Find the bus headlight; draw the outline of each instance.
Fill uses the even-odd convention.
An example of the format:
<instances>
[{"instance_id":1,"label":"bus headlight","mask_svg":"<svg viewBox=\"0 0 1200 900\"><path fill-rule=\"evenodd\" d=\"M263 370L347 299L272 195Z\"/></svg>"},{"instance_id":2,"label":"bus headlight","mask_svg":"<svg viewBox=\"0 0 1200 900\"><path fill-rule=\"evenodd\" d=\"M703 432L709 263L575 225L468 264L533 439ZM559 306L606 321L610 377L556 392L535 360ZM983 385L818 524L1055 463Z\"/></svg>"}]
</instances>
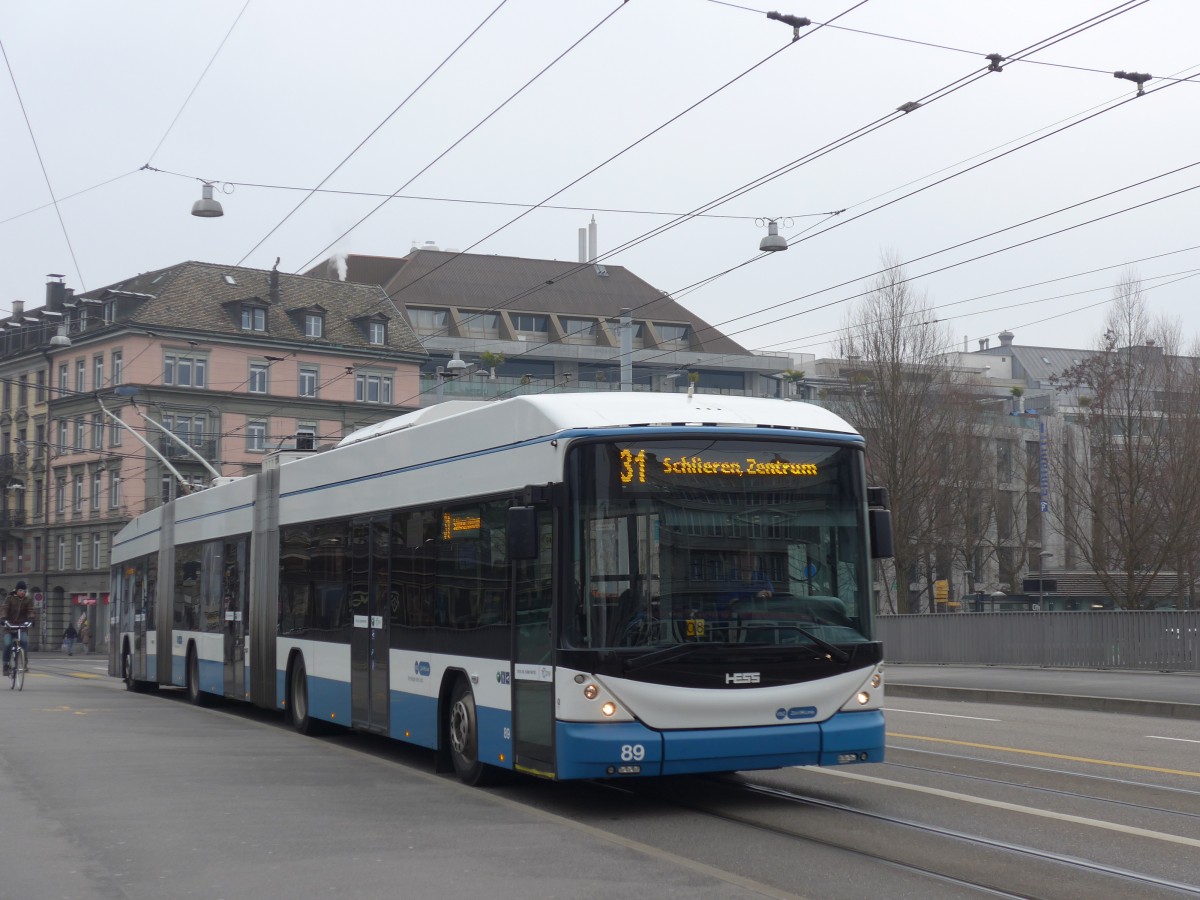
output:
<instances>
[{"instance_id":1,"label":"bus headlight","mask_svg":"<svg viewBox=\"0 0 1200 900\"><path fill-rule=\"evenodd\" d=\"M882 672L877 672L872 675L869 683L872 688L877 688L881 685L882 681Z\"/></svg>"},{"instance_id":2,"label":"bus headlight","mask_svg":"<svg viewBox=\"0 0 1200 900\"><path fill-rule=\"evenodd\" d=\"M601 707L601 713L606 717L611 717L616 714L617 709L616 704L610 701L606 701Z\"/></svg>"},{"instance_id":3,"label":"bus headlight","mask_svg":"<svg viewBox=\"0 0 1200 900\"><path fill-rule=\"evenodd\" d=\"M599 693L599 688L594 684L588 684L583 691L585 697L589 700L595 700Z\"/></svg>"},{"instance_id":4,"label":"bus headlight","mask_svg":"<svg viewBox=\"0 0 1200 900\"><path fill-rule=\"evenodd\" d=\"M856 696L857 702L861 705L866 705L870 700L870 696L869 692L865 691L860 691Z\"/></svg>"}]
</instances>

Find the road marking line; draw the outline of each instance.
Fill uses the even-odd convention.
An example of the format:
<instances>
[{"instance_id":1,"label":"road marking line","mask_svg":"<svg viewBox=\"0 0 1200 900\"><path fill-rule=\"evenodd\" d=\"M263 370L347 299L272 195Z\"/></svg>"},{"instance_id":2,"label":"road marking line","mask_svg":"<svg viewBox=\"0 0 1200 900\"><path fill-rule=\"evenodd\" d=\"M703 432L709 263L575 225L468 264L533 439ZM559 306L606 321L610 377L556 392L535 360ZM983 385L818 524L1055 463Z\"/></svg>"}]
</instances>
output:
<instances>
[{"instance_id":1,"label":"road marking line","mask_svg":"<svg viewBox=\"0 0 1200 900\"><path fill-rule=\"evenodd\" d=\"M1158 739L1191 743L1200 743L1200 740L1187 739L1162 736L1150 735L1146 738L1154 739Z\"/></svg>"},{"instance_id":2,"label":"road marking line","mask_svg":"<svg viewBox=\"0 0 1200 900\"><path fill-rule=\"evenodd\" d=\"M925 715L977 721L998 722L1004 721L1000 719L970 716L949 714L921 711L885 707L885 712L892 713L905 713L917 715Z\"/></svg>"},{"instance_id":3,"label":"road marking line","mask_svg":"<svg viewBox=\"0 0 1200 900\"><path fill-rule=\"evenodd\" d=\"M964 741L888 732L887 736L891 738L901 738L1004 752L1122 768L1200 778L1200 772L1181 770L1083 757Z\"/></svg>"},{"instance_id":4,"label":"road marking line","mask_svg":"<svg viewBox=\"0 0 1200 900\"><path fill-rule=\"evenodd\" d=\"M70 677L85 679L97 679L103 676L89 673L73 672L71 673L65 673Z\"/></svg>"},{"instance_id":5,"label":"road marking line","mask_svg":"<svg viewBox=\"0 0 1200 900\"><path fill-rule=\"evenodd\" d=\"M822 774L904 789L949 799L1061 821L1073 823L1121 833L1200 848L1200 840L1099 820L977 797L956 792L916 785L850 772L842 769L810 767L803 770Z\"/></svg>"}]
</instances>

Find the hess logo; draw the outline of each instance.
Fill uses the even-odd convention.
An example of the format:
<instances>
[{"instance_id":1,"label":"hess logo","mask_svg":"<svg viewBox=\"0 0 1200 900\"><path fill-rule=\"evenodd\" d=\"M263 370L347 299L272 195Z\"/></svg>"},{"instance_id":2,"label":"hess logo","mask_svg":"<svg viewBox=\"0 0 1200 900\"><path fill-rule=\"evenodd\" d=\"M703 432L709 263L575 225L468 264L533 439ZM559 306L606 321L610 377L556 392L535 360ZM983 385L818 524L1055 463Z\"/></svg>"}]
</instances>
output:
<instances>
[{"instance_id":1,"label":"hess logo","mask_svg":"<svg viewBox=\"0 0 1200 900\"><path fill-rule=\"evenodd\" d=\"M760 683L760 673L756 672L747 672L743 673L725 673L725 684L756 684Z\"/></svg>"}]
</instances>

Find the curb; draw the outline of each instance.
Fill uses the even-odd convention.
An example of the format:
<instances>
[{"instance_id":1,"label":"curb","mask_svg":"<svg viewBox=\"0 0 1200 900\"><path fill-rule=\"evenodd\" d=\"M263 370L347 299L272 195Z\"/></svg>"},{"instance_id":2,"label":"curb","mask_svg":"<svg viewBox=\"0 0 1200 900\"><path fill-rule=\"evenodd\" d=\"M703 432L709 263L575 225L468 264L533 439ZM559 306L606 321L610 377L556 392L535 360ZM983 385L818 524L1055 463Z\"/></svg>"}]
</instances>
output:
<instances>
[{"instance_id":1,"label":"curb","mask_svg":"<svg viewBox=\"0 0 1200 900\"><path fill-rule=\"evenodd\" d=\"M1200 721L1200 704L1058 694L1038 694L1016 691L899 684L892 682L887 685L885 696L932 699L962 702L978 702L1104 712Z\"/></svg>"}]
</instances>

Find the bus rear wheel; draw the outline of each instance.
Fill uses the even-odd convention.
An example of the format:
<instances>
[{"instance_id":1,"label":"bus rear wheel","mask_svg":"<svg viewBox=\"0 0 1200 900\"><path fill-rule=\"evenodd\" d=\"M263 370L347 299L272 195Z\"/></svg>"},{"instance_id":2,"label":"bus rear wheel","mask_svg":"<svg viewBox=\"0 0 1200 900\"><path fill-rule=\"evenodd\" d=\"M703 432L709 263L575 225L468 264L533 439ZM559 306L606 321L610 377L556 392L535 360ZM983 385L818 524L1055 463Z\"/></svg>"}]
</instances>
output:
<instances>
[{"instance_id":1,"label":"bus rear wheel","mask_svg":"<svg viewBox=\"0 0 1200 900\"><path fill-rule=\"evenodd\" d=\"M460 678L456 683L451 696L447 722L450 755L457 777L466 784L480 786L496 782L501 771L480 761L478 749L479 734L477 710L472 690L467 682Z\"/></svg>"},{"instance_id":2,"label":"bus rear wheel","mask_svg":"<svg viewBox=\"0 0 1200 900\"><path fill-rule=\"evenodd\" d=\"M188 702L196 706L207 706L207 698L200 686L198 656L195 648L191 647L188 651L186 670L186 691Z\"/></svg>"},{"instance_id":3,"label":"bus rear wheel","mask_svg":"<svg viewBox=\"0 0 1200 900\"><path fill-rule=\"evenodd\" d=\"M127 691L134 692L140 692L140 686L133 676L133 670L132 655L127 645L122 653L122 674L125 687Z\"/></svg>"},{"instance_id":4,"label":"bus rear wheel","mask_svg":"<svg viewBox=\"0 0 1200 900\"><path fill-rule=\"evenodd\" d=\"M300 734L313 735L320 733L323 723L312 718L309 713L308 687L306 669L303 657L297 656L291 668L288 696L289 701L288 705L290 721L294 729Z\"/></svg>"}]
</instances>

